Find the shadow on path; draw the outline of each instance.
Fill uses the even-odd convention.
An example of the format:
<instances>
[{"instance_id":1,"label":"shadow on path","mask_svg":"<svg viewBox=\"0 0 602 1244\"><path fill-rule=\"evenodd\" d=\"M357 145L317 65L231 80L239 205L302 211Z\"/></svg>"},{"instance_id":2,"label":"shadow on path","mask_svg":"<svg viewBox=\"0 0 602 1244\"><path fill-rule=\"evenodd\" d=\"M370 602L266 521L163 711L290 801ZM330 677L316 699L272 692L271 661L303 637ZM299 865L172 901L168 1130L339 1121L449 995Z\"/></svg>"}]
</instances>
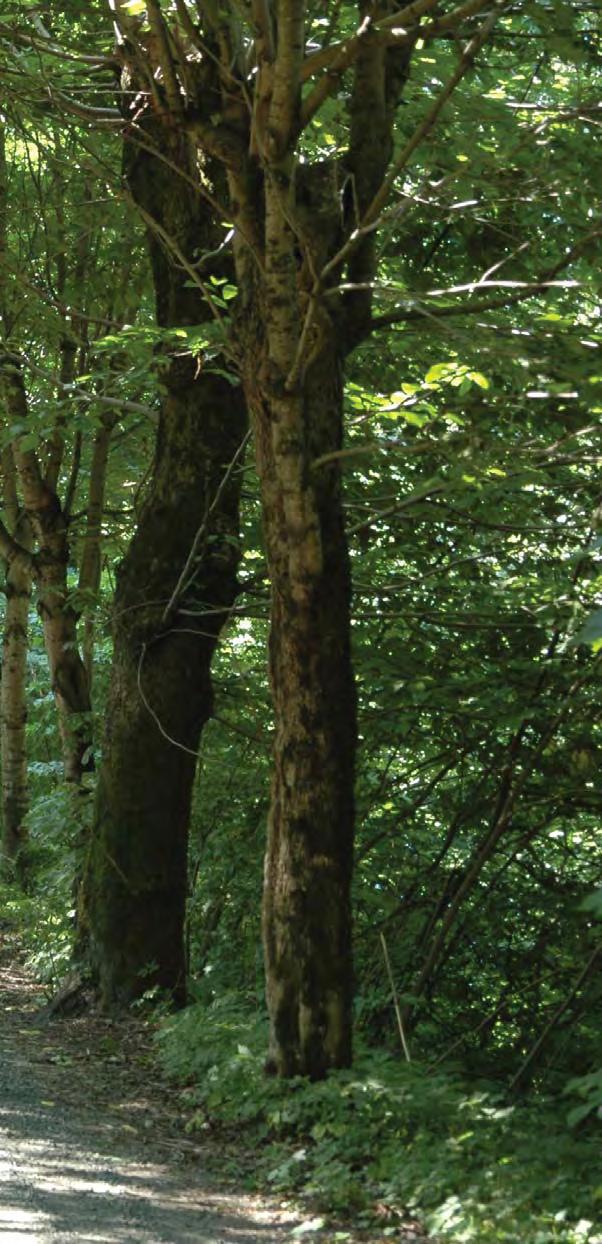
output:
<instances>
[{"instance_id":1,"label":"shadow on path","mask_svg":"<svg viewBox=\"0 0 602 1244\"><path fill-rule=\"evenodd\" d=\"M75 1240L85 1244L228 1244L280 1244L289 1239L295 1216L258 1198L215 1188L210 1176L200 1168L167 1163L149 1139L116 1134L128 1124L122 1122L123 1081L116 1075L111 1086L111 1067L99 1059L103 1100L99 1104L93 1055L87 1064L44 1067L47 1034L35 1029L34 998L30 981L13 966L9 969L0 963L0 1242L55 1244Z\"/></svg>"}]
</instances>

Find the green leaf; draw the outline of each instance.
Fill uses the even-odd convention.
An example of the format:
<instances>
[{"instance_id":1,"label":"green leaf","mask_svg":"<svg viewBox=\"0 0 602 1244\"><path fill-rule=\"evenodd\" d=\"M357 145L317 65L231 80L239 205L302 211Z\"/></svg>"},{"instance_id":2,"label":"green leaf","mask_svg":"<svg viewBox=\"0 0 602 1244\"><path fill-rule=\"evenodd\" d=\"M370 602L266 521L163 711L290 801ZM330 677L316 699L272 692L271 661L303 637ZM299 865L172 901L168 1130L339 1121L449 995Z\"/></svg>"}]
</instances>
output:
<instances>
[{"instance_id":1,"label":"green leaf","mask_svg":"<svg viewBox=\"0 0 602 1244\"><path fill-rule=\"evenodd\" d=\"M602 639L602 607L590 614L577 636L575 642L578 644L589 644L595 648Z\"/></svg>"},{"instance_id":2,"label":"green leaf","mask_svg":"<svg viewBox=\"0 0 602 1244\"><path fill-rule=\"evenodd\" d=\"M567 1115L567 1122L570 1127L574 1127L591 1113L595 1108L595 1103L591 1102L574 1107Z\"/></svg>"},{"instance_id":3,"label":"green leaf","mask_svg":"<svg viewBox=\"0 0 602 1244\"><path fill-rule=\"evenodd\" d=\"M489 380L481 372L475 371L470 371L468 374L468 378L475 384L485 390L490 388Z\"/></svg>"},{"instance_id":4,"label":"green leaf","mask_svg":"<svg viewBox=\"0 0 602 1244\"><path fill-rule=\"evenodd\" d=\"M580 905L580 910L593 912L597 918L602 919L602 887L601 887L586 897Z\"/></svg>"},{"instance_id":5,"label":"green leaf","mask_svg":"<svg viewBox=\"0 0 602 1244\"><path fill-rule=\"evenodd\" d=\"M425 379L426 383L430 383L438 381L443 377L449 373L450 364L447 362L437 364L431 367L426 374Z\"/></svg>"}]
</instances>

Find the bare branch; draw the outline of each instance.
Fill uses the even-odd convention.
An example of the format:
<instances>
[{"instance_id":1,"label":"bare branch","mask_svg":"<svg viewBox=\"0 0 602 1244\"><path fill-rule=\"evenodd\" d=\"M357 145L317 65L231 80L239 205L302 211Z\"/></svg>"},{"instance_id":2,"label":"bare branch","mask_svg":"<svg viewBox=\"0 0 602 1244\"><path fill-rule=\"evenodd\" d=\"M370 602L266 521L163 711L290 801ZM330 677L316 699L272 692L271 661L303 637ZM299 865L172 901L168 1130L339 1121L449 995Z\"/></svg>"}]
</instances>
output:
<instances>
[{"instance_id":1,"label":"bare branch","mask_svg":"<svg viewBox=\"0 0 602 1244\"><path fill-rule=\"evenodd\" d=\"M488 4L490 0L466 0L466 2L447 14L428 23L421 31L421 36L427 41L446 31L455 30L466 18L476 15Z\"/></svg>"},{"instance_id":2,"label":"bare branch","mask_svg":"<svg viewBox=\"0 0 602 1244\"><path fill-rule=\"evenodd\" d=\"M155 233L166 249L175 257L182 268L201 292L206 300L213 317L219 327L223 340L223 350L231 355L231 350L228 333L221 313L215 302L212 291L200 277L194 265L189 262L177 242L154 217L150 214L128 193L127 198L136 209L148 228Z\"/></svg>"},{"instance_id":3,"label":"bare branch","mask_svg":"<svg viewBox=\"0 0 602 1244\"><path fill-rule=\"evenodd\" d=\"M420 306L418 302L404 308L399 307L372 318L368 332L400 323L419 322L425 318L434 319L471 315L507 308L556 287L565 288L580 285L575 281L559 281L555 278L578 256L581 250L591 242L602 235L602 228L598 227L590 231L570 248L553 267L538 280L533 282L478 282L445 290L429 292L426 297L442 296L467 291L473 292L485 285L506 285L510 288L507 296L470 301L439 307Z\"/></svg>"},{"instance_id":4,"label":"bare branch","mask_svg":"<svg viewBox=\"0 0 602 1244\"><path fill-rule=\"evenodd\" d=\"M85 105L71 98L56 88L49 85L47 89L48 98L53 105L59 104L64 111L96 126L103 128L123 127L124 120L121 114L115 109Z\"/></svg>"},{"instance_id":5,"label":"bare branch","mask_svg":"<svg viewBox=\"0 0 602 1244\"><path fill-rule=\"evenodd\" d=\"M91 404L99 404L118 411L134 413L157 419L157 411L148 405L134 401L98 393L90 394L76 384L63 385L55 373L49 372L35 364L24 354L6 354L2 356L2 361L7 361L17 367L26 366L28 370L45 381L52 387L56 387L63 398L73 398Z\"/></svg>"},{"instance_id":6,"label":"bare branch","mask_svg":"<svg viewBox=\"0 0 602 1244\"><path fill-rule=\"evenodd\" d=\"M415 26L419 19L431 9L435 7L439 0L416 0L412 3L385 18L373 21L369 18L363 22L355 34L341 42L319 50L306 57L302 69L301 76L303 83L322 69L340 74L339 58L343 58L345 68L352 64L362 39L369 31L385 32L391 30L396 30L393 40L406 36L410 37L410 32L403 27ZM484 4L488 0L479 0Z\"/></svg>"}]
</instances>

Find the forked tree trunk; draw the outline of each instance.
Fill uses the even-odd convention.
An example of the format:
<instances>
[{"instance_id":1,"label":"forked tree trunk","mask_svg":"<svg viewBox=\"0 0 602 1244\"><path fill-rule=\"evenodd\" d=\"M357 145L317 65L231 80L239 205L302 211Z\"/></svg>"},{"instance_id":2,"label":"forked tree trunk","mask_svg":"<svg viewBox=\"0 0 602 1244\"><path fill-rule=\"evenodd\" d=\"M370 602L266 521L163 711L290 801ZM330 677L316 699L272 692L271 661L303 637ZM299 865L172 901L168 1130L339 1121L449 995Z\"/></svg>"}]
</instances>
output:
<instances>
[{"instance_id":1,"label":"forked tree trunk","mask_svg":"<svg viewBox=\"0 0 602 1244\"><path fill-rule=\"evenodd\" d=\"M245 244L236 247L241 304L239 336L244 352L243 383L253 420L271 590L270 675L275 717L274 766L265 863L263 936L270 1035L267 1069L281 1076L306 1075L318 1080L330 1069L349 1065L352 1053L352 959L350 894L353 849L356 725L355 690L350 650L350 570L342 507L340 460L343 425L342 368L332 323L323 316L311 336L312 352L299 352L300 316L295 242L281 208L284 178L265 188L268 225L265 284L258 282ZM313 259L316 269L335 243L339 217L335 183L324 185L319 168L303 189L304 204L319 232ZM249 237L256 217L253 189L243 184L239 196L248 208L242 226Z\"/></svg>"},{"instance_id":2,"label":"forked tree trunk","mask_svg":"<svg viewBox=\"0 0 602 1244\"><path fill-rule=\"evenodd\" d=\"M351 886L354 827L354 780L356 733L355 687L350 652L350 570L342 507L340 459L343 425L342 363L336 325L323 300L313 295L314 276L337 250L341 227L340 201L334 165L297 166L286 148L267 166L262 187L245 171L230 174L230 193L237 206L236 264L239 292L238 340L243 353L242 378L253 421L271 590L270 675L275 717L274 768L266 850L263 908L263 936L270 1035L267 1069L281 1076L306 1075L318 1080L331 1069L350 1065L352 1054L352 989ZM283 66L283 95L287 95L287 68ZM251 245L264 261L260 272ZM277 149L277 135L265 140Z\"/></svg>"},{"instance_id":3,"label":"forked tree trunk","mask_svg":"<svg viewBox=\"0 0 602 1244\"><path fill-rule=\"evenodd\" d=\"M93 837L82 895L82 919L89 932L91 958L105 1005L122 1005L155 986L170 993L176 1004L185 998L184 924L187 887L187 851L192 789L201 730L212 712L211 663L216 643L235 596L238 555L238 511L241 471L230 467L244 439L246 417L242 391L180 349L172 353L162 377L163 397L152 478L137 530L119 573L114 608L114 654ZM126 149L127 179L148 227L159 326L202 324L208 312L179 260L169 251L172 242L190 264L201 248L215 245L196 186L196 161L187 141L151 121L147 147Z\"/></svg>"}]
</instances>

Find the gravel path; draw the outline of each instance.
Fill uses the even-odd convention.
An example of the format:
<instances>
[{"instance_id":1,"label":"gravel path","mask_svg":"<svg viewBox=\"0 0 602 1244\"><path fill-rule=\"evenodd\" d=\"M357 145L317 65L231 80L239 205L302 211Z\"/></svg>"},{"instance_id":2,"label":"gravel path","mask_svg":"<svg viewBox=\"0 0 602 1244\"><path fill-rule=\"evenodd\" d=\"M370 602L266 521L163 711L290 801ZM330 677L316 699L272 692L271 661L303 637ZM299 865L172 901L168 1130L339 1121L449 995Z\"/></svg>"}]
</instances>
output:
<instances>
[{"instance_id":1,"label":"gravel path","mask_svg":"<svg viewBox=\"0 0 602 1244\"><path fill-rule=\"evenodd\" d=\"M219 1188L201 1165L202 1152L184 1139L169 1139L169 1091L153 1083L140 1067L132 1068L121 1026L117 1032L100 1019L91 1033L89 1020L53 1020L41 1027L39 1017L40 998L24 972L10 963L11 947L0 948L0 1242L55 1244L76 1240L92 1244L117 1244L123 1240L144 1244L275 1244L290 1240L296 1219L291 1212L252 1196L236 1195L226 1187ZM157 1113L157 1093L164 1096ZM189 1161L185 1162L187 1142L190 1146Z\"/></svg>"}]
</instances>

